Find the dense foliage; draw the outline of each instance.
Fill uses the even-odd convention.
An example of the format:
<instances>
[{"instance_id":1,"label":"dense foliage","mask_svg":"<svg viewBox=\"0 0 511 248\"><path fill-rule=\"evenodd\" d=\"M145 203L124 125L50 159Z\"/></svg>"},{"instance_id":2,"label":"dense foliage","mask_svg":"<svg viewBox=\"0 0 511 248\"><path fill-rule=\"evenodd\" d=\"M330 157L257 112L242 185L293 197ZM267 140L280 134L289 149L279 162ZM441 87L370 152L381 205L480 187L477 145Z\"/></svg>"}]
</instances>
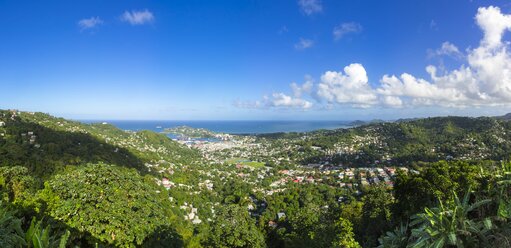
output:
<instances>
[{"instance_id":1,"label":"dense foliage","mask_svg":"<svg viewBox=\"0 0 511 248\"><path fill-rule=\"evenodd\" d=\"M257 142L253 149L268 149L272 152L255 155L246 147L237 152L247 155L250 162L240 163L236 153L219 163L209 159L208 155L168 139L165 135L148 131L134 132L123 131L107 124L85 124L52 117L46 114L0 110L0 165L0 197L4 204L0 205L0 247L293 247L511 247L511 163L503 162L511 153L511 126L508 122L491 118L464 118L460 117L432 118L392 123L375 123L355 128L307 133L276 134L243 137ZM352 179L344 179L331 167L351 166L375 169L399 163L405 170L398 170L389 184L385 182L357 185L371 170L354 173ZM317 162L323 169L299 166ZM216 156L229 153L216 150ZM292 171L301 175L291 175Z\"/></svg>"},{"instance_id":2,"label":"dense foliage","mask_svg":"<svg viewBox=\"0 0 511 248\"><path fill-rule=\"evenodd\" d=\"M445 192L451 192L450 196L440 200L433 207L425 207L423 211L411 216L409 221L395 230L380 238L381 247L509 247L511 243L509 236L511 232L510 196L511 188L511 163L504 163L501 168L481 172L478 179L485 178L488 185L474 188L465 188L465 194L460 196L453 190L445 188Z\"/></svg>"},{"instance_id":3,"label":"dense foliage","mask_svg":"<svg viewBox=\"0 0 511 248\"><path fill-rule=\"evenodd\" d=\"M160 194L155 191L159 188L148 178L143 178L134 171L104 164L91 164L73 170L63 175L57 175L45 183L45 188L41 191L40 196L47 206L45 211L47 215L66 224L70 227L84 233L88 233L101 242L123 246L134 244L141 245L147 237L156 230L167 226L171 223L173 215L169 210L171 206L167 194Z\"/></svg>"},{"instance_id":4,"label":"dense foliage","mask_svg":"<svg viewBox=\"0 0 511 248\"><path fill-rule=\"evenodd\" d=\"M210 234L205 246L212 247L220 247L224 248L231 247L265 247L264 238L263 234L257 228L255 224L255 220L251 218L246 210L236 205L229 205L219 209L216 220L211 225Z\"/></svg>"},{"instance_id":5,"label":"dense foliage","mask_svg":"<svg viewBox=\"0 0 511 248\"><path fill-rule=\"evenodd\" d=\"M478 160L484 159L497 160L508 159L511 152L511 122L487 117L472 118L468 117L434 117L401 122L381 123L374 123L353 128L332 130L322 130L309 133L305 135L300 133L288 134L281 133L277 134L259 135L260 139L272 141L278 146L281 140L289 140L300 148L280 156L288 156L303 163L316 163L326 156L330 156L335 163L341 163L356 166L372 164L375 160L384 161L391 158L391 163L408 164L421 161L432 162L449 159ZM319 146L322 150L312 149ZM344 144L345 148L338 145Z\"/></svg>"}]
</instances>

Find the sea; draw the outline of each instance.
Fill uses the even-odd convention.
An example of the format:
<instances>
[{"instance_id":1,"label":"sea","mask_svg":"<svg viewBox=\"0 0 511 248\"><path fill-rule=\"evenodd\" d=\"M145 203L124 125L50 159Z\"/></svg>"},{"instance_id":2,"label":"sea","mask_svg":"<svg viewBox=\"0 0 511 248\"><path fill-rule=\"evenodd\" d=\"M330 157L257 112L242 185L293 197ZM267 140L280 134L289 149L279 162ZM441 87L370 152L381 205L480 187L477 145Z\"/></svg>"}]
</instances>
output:
<instances>
[{"instance_id":1,"label":"sea","mask_svg":"<svg viewBox=\"0 0 511 248\"><path fill-rule=\"evenodd\" d=\"M215 132L233 134L258 134L284 132L305 132L323 129L335 129L352 127L351 126L352 121L275 121L271 120L265 121L189 121L148 121L106 120L81 120L85 123L98 123L106 122L124 130L138 131L143 130L149 130L159 132L166 128L170 128L180 126L188 126L194 128L203 128Z\"/></svg>"}]
</instances>

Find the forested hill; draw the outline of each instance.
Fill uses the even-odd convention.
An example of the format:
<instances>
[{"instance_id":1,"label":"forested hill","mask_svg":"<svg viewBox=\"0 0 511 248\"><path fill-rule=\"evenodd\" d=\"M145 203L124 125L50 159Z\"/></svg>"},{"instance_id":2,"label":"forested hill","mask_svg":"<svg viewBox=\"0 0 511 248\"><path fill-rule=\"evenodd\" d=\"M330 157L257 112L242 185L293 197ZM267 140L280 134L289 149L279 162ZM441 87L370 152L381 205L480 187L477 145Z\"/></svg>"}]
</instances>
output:
<instances>
[{"instance_id":1,"label":"forested hill","mask_svg":"<svg viewBox=\"0 0 511 248\"><path fill-rule=\"evenodd\" d=\"M77 165L89 162L102 162L136 169L143 173L148 172L148 167L160 166L164 167L185 165L197 163L201 158L198 152L169 139L164 135L149 131L131 132L121 130L109 124L86 124L53 117L48 114L12 111L0 111L0 165L19 165L27 167L33 172L41 176L49 176L62 169L64 165Z\"/></svg>"},{"instance_id":2,"label":"forested hill","mask_svg":"<svg viewBox=\"0 0 511 248\"><path fill-rule=\"evenodd\" d=\"M496 160L507 159L511 151L511 123L506 121L500 121L493 118L485 117L474 118L466 117L435 117L414 120L409 122L395 123L384 123L365 126L352 130L356 134L368 134L378 138L381 142L381 150L402 161L414 161L418 160L433 161L447 159L451 157L457 159L492 159Z\"/></svg>"},{"instance_id":3,"label":"forested hill","mask_svg":"<svg viewBox=\"0 0 511 248\"><path fill-rule=\"evenodd\" d=\"M280 155L287 156L298 164L305 164L329 158L335 163L341 162L353 165L362 165L371 164L375 161L388 161L405 165L420 161L430 162L448 159L475 160L487 159L496 160L508 159L511 152L511 122L499 118L483 117L476 118L464 117L436 117L397 122L388 122L374 123L348 129L324 130L306 133L268 134L258 136L263 144L269 141L274 143L273 148L277 153L285 147L278 148L281 143L293 144L298 148ZM77 165L89 162L102 162L136 169L146 174L152 168L167 168L176 166L204 164L202 156L196 151L171 140L164 135L148 131L133 132L123 131L107 123L86 124L54 117L41 113L6 111L0 111L0 120L3 124L0 128L0 165L20 165L28 168L31 172L44 177L52 175L67 165ZM322 147L319 150L312 147Z\"/></svg>"},{"instance_id":4,"label":"forested hill","mask_svg":"<svg viewBox=\"0 0 511 248\"><path fill-rule=\"evenodd\" d=\"M404 164L420 161L436 161L448 159L476 160L483 159L490 159L495 160L508 159L511 152L511 122L491 117L433 117L400 122L375 123L347 129L327 130L322 130L304 134L280 134L260 135L264 139L284 139L293 140L306 150L310 147L322 147L323 154L316 151L309 152L320 158L326 155L332 155L336 161L359 164L373 163L374 160L398 162ZM313 162L315 157L311 155L308 159Z\"/></svg>"},{"instance_id":5,"label":"forested hill","mask_svg":"<svg viewBox=\"0 0 511 248\"><path fill-rule=\"evenodd\" d=\"M2 219L0 225L9 225L10 229L0 230L0 247L63 247L67 244L79 247L106 247L110 246L131 247L143 245L147 247L161 247L162 242L167 247L183 247L183 235L190 239L190 223L184 223L176 212L178 208L171 202L169 194L161 184L161 178L173 174L178 178L189 167L197 167L202 161L202 156L196 151L169 139L165 135L147 131L134 132L124 131L108 124L86 124L53 117L49 114L0 110L0 215Z\"/></svg>"},{"instance_id":6,"label":"forested hill","mask_svg":"<svg viewBox=\"0 0 511 248\"><path fill-rule=\"evenodd\" d=\"M490 118L445 117L420 119L397 123L374 123L354 128L299 133L235 136L220 142L200 142L189 148L169 139L165 135L148 131L132 132L120 130L109 124L83 124L39 113L0 111L0 247L318 247L458 247L510 247L511 224L511 163L501 163L511 152L510 140L511 122ZM313 167L306 163L319 160Z\"/></svg>"}]
</instances>

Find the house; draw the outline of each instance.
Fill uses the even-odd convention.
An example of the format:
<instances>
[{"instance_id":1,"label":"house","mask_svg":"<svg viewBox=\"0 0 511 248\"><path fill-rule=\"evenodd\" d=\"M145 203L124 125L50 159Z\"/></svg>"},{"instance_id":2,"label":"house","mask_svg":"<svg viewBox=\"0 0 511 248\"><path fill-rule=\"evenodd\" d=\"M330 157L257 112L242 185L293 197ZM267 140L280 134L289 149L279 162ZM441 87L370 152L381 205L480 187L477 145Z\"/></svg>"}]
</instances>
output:
<instances>
[{"instance_id":1,"label":"house","mask_svg":"<svg viewBox=\"0 0 511 248\"><path fill-rule=\"evenodd\" d=\"M170 179L164 178L163 178L161 182L162 185L167 189L169 189L174 186L174 183L169 180Z\"/></svg>"},{"instance_id":2,"label":"house","mask_svg":"<svg viewBox=\"0 0 511 248\"><path fill-rule=\"evenodd\" d=\"M392 177L394 177L396 173L396 172L395 168L392 168L386 167L386 170L388 174Z\"/></svg>"},{"instance_id":3,"label":"house","mask_svg":"<svg viewBox=\"0 0 511 248\"><path fill-rule=\"evenodd\" d=\"M298 183L299 183L303 182L304 178L303 176L298 176L300 177L296 177L293 181L293 182Z\"/></svg>"},{"instance_id":4,"label":"house","mask_svg":"<svg viewBox=\"0 0 511 248\"><path fill-rule=\"evenodd\" d=\"M279 220L286 217L286 214L283 212L279 212L278 214L277 212L277 217Z\"/></svg>"},{"instance_id":5,"label":"house","mask_svg":"<svg viewBox=\"0 0 511 248\"><path fill-rule=\"evenodd\" d=\"M195 216L195 217L192 221L193 224L199 224L203 221L199 219L198 216Z\"/></svg>"}]
</instances>

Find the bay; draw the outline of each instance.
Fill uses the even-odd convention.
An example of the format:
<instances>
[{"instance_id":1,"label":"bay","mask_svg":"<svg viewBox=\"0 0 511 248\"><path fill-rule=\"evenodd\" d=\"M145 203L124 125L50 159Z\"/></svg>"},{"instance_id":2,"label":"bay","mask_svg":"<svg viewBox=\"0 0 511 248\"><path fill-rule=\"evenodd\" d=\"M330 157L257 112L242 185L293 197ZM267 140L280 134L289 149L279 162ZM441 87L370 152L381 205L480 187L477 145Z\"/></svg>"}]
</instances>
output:
<instances>
[{"instance_id":1,"label":"bay","mask_svg":"<svg viewBox=\"0 0 511 248\"><path fill-rule=\"evenodd\" d=\"M126 120L81 120L85 123L97 123L106 122L124 130L138 131L143 130L149 130L157 132L161 132L165 128L170 128L180 126L188 126L194 128L203 128L215 132L233 134L257 134L283 132L305 132L323 129L334 129L351 127L351 121L274 121L272 120L264 121L199 121L195 120L191 121L167 121L137 120L132 121Z\"/></svg>"}]
</instances>

